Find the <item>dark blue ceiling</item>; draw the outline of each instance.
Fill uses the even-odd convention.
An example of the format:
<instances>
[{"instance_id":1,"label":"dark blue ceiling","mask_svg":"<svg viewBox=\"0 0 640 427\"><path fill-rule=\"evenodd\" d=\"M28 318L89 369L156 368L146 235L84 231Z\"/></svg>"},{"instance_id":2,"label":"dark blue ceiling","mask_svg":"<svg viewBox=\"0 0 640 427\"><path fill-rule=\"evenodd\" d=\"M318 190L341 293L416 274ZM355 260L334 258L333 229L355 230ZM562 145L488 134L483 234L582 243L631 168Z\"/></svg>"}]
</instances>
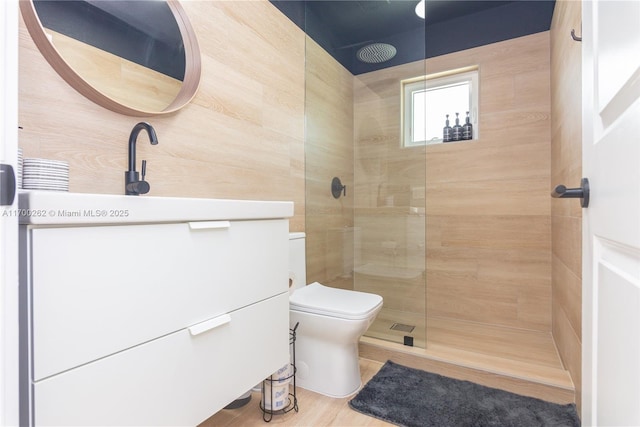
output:
<instances>
[{"instance_id":1,"label":"dark blue ceiling","mask_svg":"<svg viewBox=\"0 0 640 427\"><path fill-rule=\"evenodd\" d=\"M514 0L510 1L462 0L427 0L427 16L424 20L416 16L414 9L419 0L339 0L335 1L313 0L269 0L344 66L355 75L384 68L549 30L556 0ZM379 64L364 63L355 58L357 50L365 45L374 42L391 44L397 48L397 55L389 61Z\"/></svg>"},{"instance_id":2,"label":"dark blue ceiling","mask_svg":"<svg viewBox=\"0 0 640 427\"><path fill-rule=\"evenodd\" d=\"M166 2L130 0L109 1L99 0L34 0L34 6L44 27L162 73L179 80L184 80L185 64L184 44L181 33L173 13Z\"/></svg>"}]
</instances>

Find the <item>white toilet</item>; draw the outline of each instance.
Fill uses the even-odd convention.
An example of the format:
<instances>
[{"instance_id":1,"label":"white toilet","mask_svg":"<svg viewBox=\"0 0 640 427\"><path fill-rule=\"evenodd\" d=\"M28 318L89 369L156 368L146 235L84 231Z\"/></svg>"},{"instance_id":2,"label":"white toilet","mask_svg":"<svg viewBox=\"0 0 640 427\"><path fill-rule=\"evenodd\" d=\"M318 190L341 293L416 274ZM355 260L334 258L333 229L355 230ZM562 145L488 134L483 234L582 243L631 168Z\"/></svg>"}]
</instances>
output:
<instances>
[{"instance_id":1,"label":"white toilet","mask_svg":"<svg viewBox=\"0 0 640 427\"><path fill-rule=\"evenodd\" d=\"M358 357L358 341L373 321L382 307L383 301L381 296L369 293L331 288L315 282L306 286L305 233L290 233L290 324L292 329L299 322L296 332L295 354L296 372L296 385L321 394L333 397L346 397L358 391L361 385L361 380Z\"/></svg>"}]
</instances>

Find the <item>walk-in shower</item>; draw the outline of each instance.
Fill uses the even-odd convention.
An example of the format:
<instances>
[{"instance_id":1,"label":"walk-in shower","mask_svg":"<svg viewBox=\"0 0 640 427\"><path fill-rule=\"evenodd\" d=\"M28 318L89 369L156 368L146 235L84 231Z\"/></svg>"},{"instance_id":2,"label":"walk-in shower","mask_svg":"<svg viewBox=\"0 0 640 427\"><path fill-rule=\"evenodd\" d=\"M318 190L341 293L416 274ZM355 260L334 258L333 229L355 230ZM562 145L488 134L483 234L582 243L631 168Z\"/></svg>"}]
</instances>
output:
<instances>
[{"instance_id":1,"label":"walk-in shower","mask_svg":"<svg viewBox=\"0 0 640 427\"><path fill-rule=\"evenodd\" d=\"M332 286L379 294L384 297L384 307L360 343L367 356L382 359L406 354L494 372L512 369L509 375L522 378L532 375L565 391L571 383L558 356L551 332L551 220L549 207L550 145L549 23L553 7L543 2L427 2L427 21L414 16L415 1L373 2L313 2L306 2L306 38L305 146L307 261L308 279ZM500 40L487 40L488 32L428 20L437 5L454 7L453 3L469 3L470 8L485 6L466 17L449 17L451 24L474 18L479 26L496 29L507 16L519 21L522 34L511 34ZM391 29L403 6L408 13L393 35L366 34L359 19L384 9ZM397 53L385 63L364 63L357 58L358 49L373 43L392 43ZM451 126L464 125L468 116L472 139L442 143L446 114L451 118ZM535 9L549 20L539 30L526 29L526 18ZM330 16L353 27L345 32L362 38L348 38L338 25L318 25L320 19ZM468 104L448 107L451 87L468 95ZM337 198L332 195L332 179L337 176L348 190ZM318 33L319 28L332 28L333 34ZM334 10L343 5L344 13Z\"/></svg>"}]
</instances>

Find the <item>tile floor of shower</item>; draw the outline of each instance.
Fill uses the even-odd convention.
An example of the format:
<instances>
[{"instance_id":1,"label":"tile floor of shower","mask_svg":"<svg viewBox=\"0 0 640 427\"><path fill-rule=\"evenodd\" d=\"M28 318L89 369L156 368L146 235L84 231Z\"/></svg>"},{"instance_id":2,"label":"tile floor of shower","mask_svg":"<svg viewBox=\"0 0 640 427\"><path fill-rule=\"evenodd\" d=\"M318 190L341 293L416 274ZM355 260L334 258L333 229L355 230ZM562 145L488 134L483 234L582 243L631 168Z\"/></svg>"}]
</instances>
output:
<instances>
[{"instance_id":1,"label":"tile floor of shower","mask_svg":"<svg viewBox=\"0 0 640 427\"><path fill-rule=\"evenodd\" d=\"M356 289L381 294L387 303L381 310L361 341L361 355L380 361L390 358L401 363L406 362L414 367L430 370L464 379L483 381L485 385L500 387L561 403L574 402L574 387L569 374L562 363L551 333L486 324L465 320L424 315L424 307L416 301L424 301L423 282L405 281L374 280L370 277L360 277L356 274ZM331 281L331 286L349 288L352 282L348 279ZM413 337L413 347L404 346L404 336ZM402 331L404 325L414 328L409 332ZM358 283L366 283L367 289L359 289ZM432 360L445 361L437 367Z\"/></svg>"},{"instance_id":2,"label":"tile floor of shower","mask_svg":"<svg viewBox=\"0 0 640 427\"><path fill-rule=\"evenodd\" d=\"M553 340L550 333L488 325L468 321L433 317L428 317L425 322L424 316L417 313L400 312L396 310L383 308L367 332L367 337L403 344L405 334L414 337L414 346L420 348L439 348L446 347L475 354L501 358L556 368L563 368ZM416 326L411 333L392 329L393 324Z\"/></svg>"},{"instance_id":3,"label":"tile floor of shower","mask_svg":"<svg viewBox=\"0 0 640 427\"><path fill-rule=\"evenodd\" d=\"M565 370L550 332L545 332L492 325L463 320L430 316L425 316L419 306L413 307L410 298L395 298L398 294L398 289L389 290L389 281L381 281L377 283L369 277L360 278L356 275L356 283L360 281L368 284L366 289L361 289L356 285L356 289L381 294L386 303L364 336L394 343L403 344L405 335L413 336L415 348L435 350L439 349L470 353L469 355L493 357L500 361L510 361L555 369ZM422 284L404 283L401 294L416 296L415 300L424 300L423 290L418 289ZM334 278L326 285L346 289L353 289L353 278ZM415 326L410 333L392 329L393 324ZM400 310L388 307L403 307Z\"/></svg>"}]
</instances>

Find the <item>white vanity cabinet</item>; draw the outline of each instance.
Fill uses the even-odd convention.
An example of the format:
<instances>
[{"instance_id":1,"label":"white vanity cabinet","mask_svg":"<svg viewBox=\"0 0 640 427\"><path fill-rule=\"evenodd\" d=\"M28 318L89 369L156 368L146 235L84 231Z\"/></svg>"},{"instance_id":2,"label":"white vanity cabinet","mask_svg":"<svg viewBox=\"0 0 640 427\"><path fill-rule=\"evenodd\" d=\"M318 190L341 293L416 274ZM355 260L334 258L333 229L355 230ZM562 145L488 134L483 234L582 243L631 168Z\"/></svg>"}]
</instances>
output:
<instances>
[{"instance_id":1,"label":"white vanity cabinet","mask_svg":"<svg viewBox=\"0 0 640 427\"><path fill-rule=\"evenodd\" d=\"M289 361L288 286L288 218L292 213L292 206L283 205L282 216L270 211L269 218L258 218L256 212L227 219L212 214L209 221L199 217L194 220L148 223L117 221L113 223L75 224L72 219L52 224L25 221L21 228L21 266L23 367L21 396L23 423L33 425L186 426L199 424Z\"/></svg>"}]
</instances>

